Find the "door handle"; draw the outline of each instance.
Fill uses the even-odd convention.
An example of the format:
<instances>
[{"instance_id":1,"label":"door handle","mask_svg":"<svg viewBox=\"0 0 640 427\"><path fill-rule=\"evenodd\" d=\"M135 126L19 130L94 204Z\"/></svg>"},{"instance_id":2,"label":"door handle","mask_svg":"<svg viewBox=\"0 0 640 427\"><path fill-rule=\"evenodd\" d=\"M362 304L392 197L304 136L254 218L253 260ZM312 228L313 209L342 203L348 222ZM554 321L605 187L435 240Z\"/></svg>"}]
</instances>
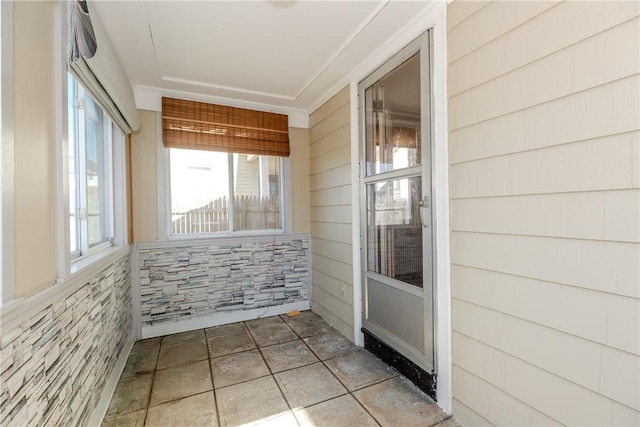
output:
<instances>
[{"instance_id":1,"label":"door handle","mask_svg":"<svg viewBox=\"0 0 640 427\"><path fill-rule=\"evenodd\" d=\"M423 200L419 201L419 206L421 223L424 228L429 228L431 216L430 218L430 209L429 196L424 196Z\"/></svg>"}]
</instances>

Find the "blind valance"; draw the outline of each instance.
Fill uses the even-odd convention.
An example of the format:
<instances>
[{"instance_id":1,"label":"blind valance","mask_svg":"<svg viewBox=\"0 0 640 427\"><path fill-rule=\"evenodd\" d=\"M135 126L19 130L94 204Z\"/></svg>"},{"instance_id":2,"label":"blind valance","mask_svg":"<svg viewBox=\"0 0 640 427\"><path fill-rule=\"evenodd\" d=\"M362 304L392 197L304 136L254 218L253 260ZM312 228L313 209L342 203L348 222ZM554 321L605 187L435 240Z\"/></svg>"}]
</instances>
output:
<instances>
[{"instance_id":1,"label":"blind valance","mask_svg":"<svg viewBox=\"0 0 640 427\"><path fill-rule=\"evenodd\" d=\"M93 3L82 0L75 0L69 3L69 42L68 62L69 70L118 126L127 134L140 128L139 114L135 102L133 91L104 27L98 16Z\"/></svg>"},{"instance_id":2,"label":"blind valance","mask_svg":"<svg viewBox=\"0 0 640 427\"><path fill-rule=\"evenodd\" d=\"M191 101L162 97L162 135L164 146L168 148L175 148L194 149L234 153L279 156L288 157L290 153L288 130L288 119L287 115Z\"/></svg>"}]
</instances>

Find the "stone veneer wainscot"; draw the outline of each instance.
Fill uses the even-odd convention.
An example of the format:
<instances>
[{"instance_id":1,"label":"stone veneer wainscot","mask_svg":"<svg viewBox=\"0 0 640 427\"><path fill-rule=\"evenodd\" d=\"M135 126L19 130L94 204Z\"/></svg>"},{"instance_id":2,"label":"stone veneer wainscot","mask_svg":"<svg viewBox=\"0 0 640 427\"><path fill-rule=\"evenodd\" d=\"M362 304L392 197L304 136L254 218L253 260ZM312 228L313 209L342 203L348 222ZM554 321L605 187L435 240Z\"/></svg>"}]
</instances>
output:
<instances>
[{"instance_id":1,"label":"stone veneer wainscot","mask_svg":"<svg viewBox=\"0 0 640 427\"><path fill-rule=\"evenodd\" d=\"M309 300L309 244L307 235L282 235L275 237L225 239L219 243L214 242L186 244L179 242L173 247L150 247L146 244L139 247L139 266L142 327L149 326L162 322L175 322L218 313L263 308Z\"/></svg>"},{"instance_id":2,"label":"stone veneer wainscot","mask_svg":"<svg viewBox=\"0 0 640 427\"><path fill-rule=\"evenodd\" d=\"M87 425L102 396L106 381L111 375L117 360L132 342L132 319L130 259L128 250L126 255L121 257L84 283L70 294L56 298L35 315L8 331L2 331L0 356L0 426Z\"/></svg>"}]
</instances>

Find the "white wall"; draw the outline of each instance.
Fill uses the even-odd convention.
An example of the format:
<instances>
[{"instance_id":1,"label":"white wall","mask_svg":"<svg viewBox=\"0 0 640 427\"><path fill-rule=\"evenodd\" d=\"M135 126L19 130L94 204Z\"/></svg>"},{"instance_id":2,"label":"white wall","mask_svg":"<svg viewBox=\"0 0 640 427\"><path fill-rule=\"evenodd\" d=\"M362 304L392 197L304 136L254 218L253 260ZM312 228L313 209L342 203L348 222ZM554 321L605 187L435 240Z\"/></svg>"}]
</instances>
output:
<instances>
[{"instance_id":1,"label":"white wall","mask_svg":"<svg viewBox=\"0 0 640 427\"><path fill-rule=\"evenodd\" d=\"M351 153L349 88L347 86L310 115L309 143L311 206L312 294L312 310L317 313L349 339L354 340L353 313L353 277L351 217Z\"/></svg>"},{"instance_id":2,"label":"white wall","mask_svg":"<svg viewBox=\"0 0 640 427\"><path fill-rule=\"evenodd\" d=\"M448 57L452 251L454 416L465 425L640 425L640 406L640 75L640 2L468 2L455 1L449 6Z\"/></svg>"}]
</instances>

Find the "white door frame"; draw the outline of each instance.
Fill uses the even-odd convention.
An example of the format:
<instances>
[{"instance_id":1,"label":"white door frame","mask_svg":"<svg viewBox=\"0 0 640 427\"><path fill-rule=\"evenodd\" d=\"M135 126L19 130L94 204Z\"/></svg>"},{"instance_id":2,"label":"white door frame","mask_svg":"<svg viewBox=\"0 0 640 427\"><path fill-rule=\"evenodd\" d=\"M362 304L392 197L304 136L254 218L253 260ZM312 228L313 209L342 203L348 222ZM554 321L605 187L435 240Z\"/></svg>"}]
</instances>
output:
<instances>
[{"instance_id":1,"label":"white door frame","mask_svg":"<svg viewBox=\"0 0 640 427\"><path fill-rule=\"evenodd\" d=\"M354 315L354 335L356 344L363 346L364 338L361 331L362 321L361 257L359 245L361 228L359 175L360 148L358 102L358 83L383 64L405 46L431 28L433 37L432 91L433 101L432 108L433 116L432 167L433 212L435 272L434 276L435 296L435 365L437 374L437 403L448 413L452 413L451 297L450 258L449 189L448 129L447 108L447 79L446 2L434 2L399 31L374 53L350 75L350 83L352 216Z\"/></svg>"}]
</instances>

